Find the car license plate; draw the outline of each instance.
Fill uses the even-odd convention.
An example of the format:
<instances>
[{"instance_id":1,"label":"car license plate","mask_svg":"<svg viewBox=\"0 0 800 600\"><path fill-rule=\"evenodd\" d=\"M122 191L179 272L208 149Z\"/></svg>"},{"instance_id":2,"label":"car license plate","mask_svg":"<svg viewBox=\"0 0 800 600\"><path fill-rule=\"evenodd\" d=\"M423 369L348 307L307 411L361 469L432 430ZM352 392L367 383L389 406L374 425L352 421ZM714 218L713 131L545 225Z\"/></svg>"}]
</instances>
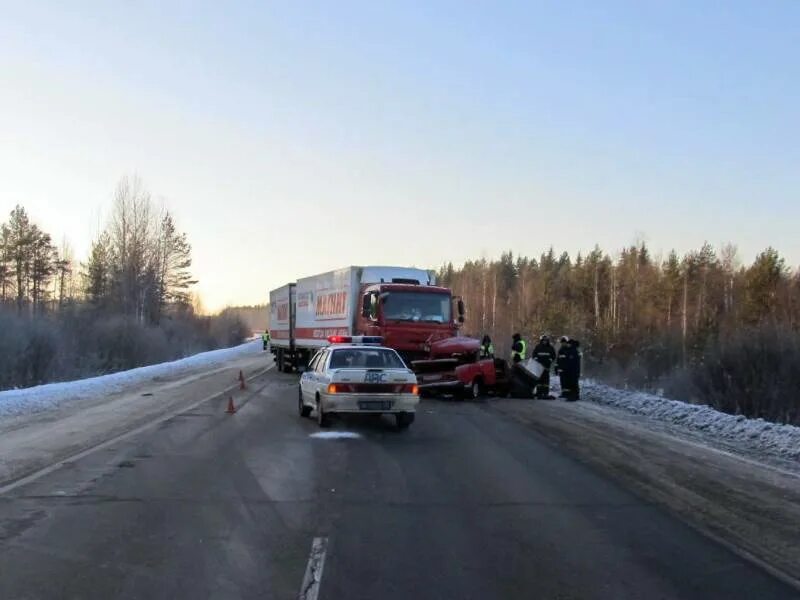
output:
<instances>
[{"instance_id":1,"label":"car license plate","mask_svg":"<svg viewBox=\"0 0 800 600\"><path fill-rule=\"evenodd\" d=\"M393 402L391 401L367 400L365 401L359 401L358 404L360 410L391 410Z\"/></svg>"}]
</instances>

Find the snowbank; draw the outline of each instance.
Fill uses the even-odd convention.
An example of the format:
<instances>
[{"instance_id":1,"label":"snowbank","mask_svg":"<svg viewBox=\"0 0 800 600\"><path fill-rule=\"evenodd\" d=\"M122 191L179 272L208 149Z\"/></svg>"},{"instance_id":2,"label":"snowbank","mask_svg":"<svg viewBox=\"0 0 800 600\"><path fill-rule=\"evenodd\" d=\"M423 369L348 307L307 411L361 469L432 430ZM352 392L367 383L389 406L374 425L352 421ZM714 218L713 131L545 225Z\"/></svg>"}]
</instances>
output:
<instances>
[{"instance_id":1,"label":"snowbank","mask_svg":"<svg viewBox=\"0 0 800 600\"><path fill-rule=\"evenodd\" d=\"M772 423L761 419L748 419L741 415L731 415L717 411L708 406L691 404L641 392L617 389L588 379L582 386L582 398L601 404L617 407L630 412L680 426L695 431L706 433L711 436L784 458L800 459L800 427Z\"/></svg>"},{"instance_id":2,"label":"snowbank","mask_svg":"<svg viewBox=\"0 0 800 600\"><path fill-rule=\"evenodd\" d=\"M181 375L192 370L214 368L234 359L262 352L261 341L251 341L238 346L198 354L178 360L81 380L48 384L27 388L0 392L0 418L33 413L53 409L64 403L87 398L107 395L123 391L128 387L160 377Z\"/></svg>"}]
</instances>

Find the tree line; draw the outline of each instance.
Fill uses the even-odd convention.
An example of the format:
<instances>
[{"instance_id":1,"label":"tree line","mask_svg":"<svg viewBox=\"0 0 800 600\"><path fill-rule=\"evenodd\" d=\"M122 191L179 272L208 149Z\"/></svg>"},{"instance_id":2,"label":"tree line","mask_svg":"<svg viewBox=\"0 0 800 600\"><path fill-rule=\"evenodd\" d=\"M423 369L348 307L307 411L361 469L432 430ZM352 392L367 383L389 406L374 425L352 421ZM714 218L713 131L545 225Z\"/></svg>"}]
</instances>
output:
<instances>
[{"instance_id":1,"label":"tree line","mask_svg":"<svg viewBox=\"0 0 800 600\"><path fill-rule=\"evenodd\" d=\"M92 242L86 261L78 262L68 242L56 247L51 235L40 228L21 205L15 207L0 229L0 389L109 372L175 358L195 352L240 342L250 332L235 313L213 318L197 315L193 307L192 286L197 283L191 273L191 246L185 233L180 231L170 210L157 206L139 178L123 177L116 187L107 224Z\"/></svg>"},{"instance_id":2,"label":"tree line","mask_svg":"<svg viewBox=\"0 0 800 600\"><path fill-rule=\"evenodd\" d=\"M241 320L246 324L250 331L255 332L263 332L268 327L269 315L269 307L266 303L262 305L236 306L224 308L223 313L232 315Z\"/></svg>"},{"instance_id":3,"label":"tree line","mask_svg":"<svg viewBox=\"0 0 800 600\"><path fill-rule=\"evenodd\" d=\"M8 221L0 224L0 301L4 304L14 301L20 311L27 306L34 310L42 307L50 298L56 298L60 304L75 291L72 287L72 263L71 250L65 244L60 251L53 243L50 235L31 222L24 208L17 206L10 214Z\"/></svg>"},{"instance_id":4,"label":"tree line","mask_svg":"<svg viewBox=\"0 0 800 600\"><path fill-rule=\"evenodd\" d=\"M464 298L469 311L466 332L472 335L491 334L502 351L507 352L512 333L519 332L531 340L544 333L580 338L589 372L615 383L662 391L679 398L708 403L729 412L789 422L800 421L800 399L794 397L800 377L792 366L800 357L800 277L773 248L764 249L751 264L743 265L734 246L728 244L718 251L708 244L682 255L672 250L665 258L655 258L644 242L624 248L614 256L596 247L587 254L558 254L551 248L537 257L516 256L507 251L497 260L470 260L457 269L450 262L438 270L439 280Z\"/></svg>"},{"instance_id":5,"label":"tree line","mask_svg":"<svg viewBox=\"0 0 800 600\"><path fill-rule=\"evenodd\" d=\"M167 209L155 210L151 197L138 178L125 177L118 184L108 225L93 242L87 261L77 266L71 250L66 242L59 250L53 243L51 236L32 222L24 208L18 205L11 211L8 221L0 225L0 301L5 303L13 299L19 312L26 310L34 314L45 309L53 310L75 301L85 301L96 308L132 317L143 323L158 324L166 308L184 308L190 305L189 289L196 282L191 275L191 247L185 234L177 230L173 216Z\"/></svg>"}]
</instances>

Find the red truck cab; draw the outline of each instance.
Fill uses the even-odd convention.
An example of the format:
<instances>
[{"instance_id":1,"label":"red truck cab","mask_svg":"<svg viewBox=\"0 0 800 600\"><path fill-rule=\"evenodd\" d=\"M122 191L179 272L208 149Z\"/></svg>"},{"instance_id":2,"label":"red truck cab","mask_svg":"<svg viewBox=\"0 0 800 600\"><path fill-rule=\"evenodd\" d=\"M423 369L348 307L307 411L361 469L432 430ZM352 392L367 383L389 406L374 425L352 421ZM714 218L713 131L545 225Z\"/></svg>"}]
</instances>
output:
<instances>
[{"instance_id":1,"label":"red truck cab","mask_svg":"<svg viewBox=\"0 0 800 600\"><path fill-rule=\"evenodd\" d=\"M459 330L463 321L464 305L460 298L453 298L450 289L438 286L395 282L363 285L361 289L361 307L356 324L357 334L382 336L385 345L398 351L409 365L414 361L436 358L437 350L442 349L442 355L451 356L462 347L456 340L468 340L467 347L463 350L472 352L473 340L459 337Z\"/></svg>"}]
</instances>

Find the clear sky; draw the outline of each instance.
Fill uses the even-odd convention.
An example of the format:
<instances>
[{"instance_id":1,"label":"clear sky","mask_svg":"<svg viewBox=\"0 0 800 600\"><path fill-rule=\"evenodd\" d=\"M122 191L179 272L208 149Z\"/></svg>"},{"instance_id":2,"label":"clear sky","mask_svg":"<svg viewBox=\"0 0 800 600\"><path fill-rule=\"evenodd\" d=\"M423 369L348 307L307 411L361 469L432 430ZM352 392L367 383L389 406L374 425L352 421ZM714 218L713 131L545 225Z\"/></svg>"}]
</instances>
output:
<instances>
[{"instance_id":1,"label":"clear sky","mask_svg":"<svg viewBox=\"0 0 800 600\"><path fill-rule=\"evenodd\" d=\"M795 0L740 1L426 2L412 9L409 3L360 2L3 2L0 23L0 209L4 215L18 202L59 241L65 235L82 257L106 214L117 179L136 172L158 200L163 198L193 242L195 270L206 307L263 302L269 289L300 276L351 264L396 264L428 267L511 251L537 255L551 245L573 253L598 244L610 251L644 238L655 252L734 242L746 262L767 245L774 245L794 266L800 261L800 3Z\"/></svg>"}]
</instances>

